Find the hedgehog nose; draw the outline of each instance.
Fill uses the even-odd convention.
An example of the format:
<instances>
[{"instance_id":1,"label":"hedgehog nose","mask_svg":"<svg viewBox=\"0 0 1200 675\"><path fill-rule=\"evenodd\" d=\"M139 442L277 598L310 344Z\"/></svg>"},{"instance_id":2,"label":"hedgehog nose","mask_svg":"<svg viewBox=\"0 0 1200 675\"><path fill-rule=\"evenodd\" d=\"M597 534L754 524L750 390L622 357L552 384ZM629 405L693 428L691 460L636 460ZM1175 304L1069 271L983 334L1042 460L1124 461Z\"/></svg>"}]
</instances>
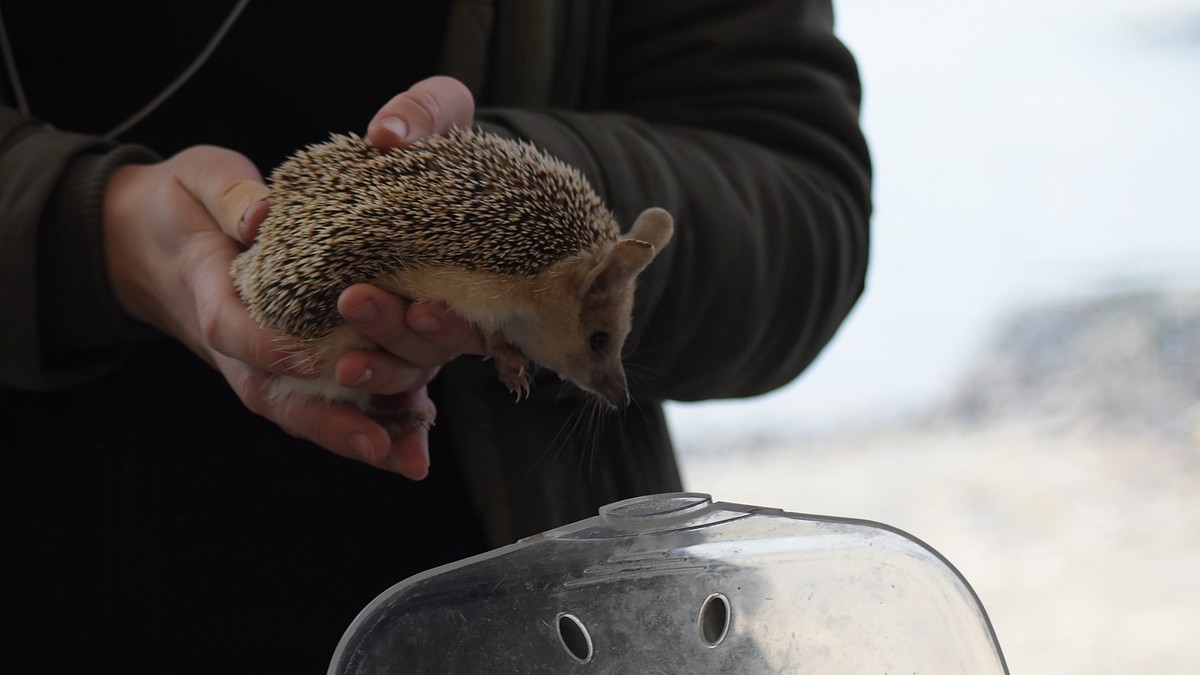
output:
<instances>
[{"instance_id":1,"label":"hedgehog nose","mask_svg":"<svg viewBox=\"0 0 1200 675\"><path fill-rule=\"evenodd\" d=\"M616 408L628 405L629 399L625 374L623 370L599 372L593 379L591 389L605 402L612 407Z\"/></svg>"}]
</instances>

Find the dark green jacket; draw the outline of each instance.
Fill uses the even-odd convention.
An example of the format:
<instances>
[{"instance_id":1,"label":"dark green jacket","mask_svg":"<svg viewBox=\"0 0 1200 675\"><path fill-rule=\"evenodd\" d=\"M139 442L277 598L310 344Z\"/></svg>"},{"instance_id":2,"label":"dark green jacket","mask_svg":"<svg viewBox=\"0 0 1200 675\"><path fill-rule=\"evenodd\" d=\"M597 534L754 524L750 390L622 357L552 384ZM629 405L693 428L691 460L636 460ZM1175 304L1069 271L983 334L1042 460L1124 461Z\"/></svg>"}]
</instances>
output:
<instances>
[{"instance_id":1,"label":"dark green jacket","mask_svg":"<svg viewBox=\"0 0 1200 675\"><path fill-rule=\"evenodd\" d=\"M494 131L531 140L584 172L626 225L646 206L663 206L677 218L676 238L641 279L627 359L635 403L617 415L593 413L553 377L539 379L529 400L514 405L489 364L467 357L447 366L430 390L439 408L430 484L417 487L295 441L243 409L223 381L190 353L122 315L107 286L99 233L101 197L106 176L120 163L153 161L150 150L54 130L5 106L0 111L0 386L2 488L18 513L42 513L51 500L69 514L84 493L109 510L91 535L101 540L118 531L136 548L162 546L162 539L254 538L266 528L281 532L279 548L294 547L297 536L327 548L329 535L358 552L355 565L385 555L379 538L454 536L456 506L482 519L488 542L498 544L589 515L606 501L681 487L660 402L751 396L784 385L802 371L832 336L862 291L867 260L871 186L869 156L858 124L859 80L853 59L833 35L829 0L595 0L584 2L458 0L450 10L438 71L463 79L477 96L480 123ZM412 573L396 564L360 581L366 587ZM126 564L128 546L104 540L107 565ZM386 524L353 514L420 508ZM419 567L472 552L440 544L442 552ZM362 593L341 599L340 611L362 598ZM456 476L449 486L436 482L439 472ZM364 124L374 108L353 111Z\"/></svg>"}]
</instances>

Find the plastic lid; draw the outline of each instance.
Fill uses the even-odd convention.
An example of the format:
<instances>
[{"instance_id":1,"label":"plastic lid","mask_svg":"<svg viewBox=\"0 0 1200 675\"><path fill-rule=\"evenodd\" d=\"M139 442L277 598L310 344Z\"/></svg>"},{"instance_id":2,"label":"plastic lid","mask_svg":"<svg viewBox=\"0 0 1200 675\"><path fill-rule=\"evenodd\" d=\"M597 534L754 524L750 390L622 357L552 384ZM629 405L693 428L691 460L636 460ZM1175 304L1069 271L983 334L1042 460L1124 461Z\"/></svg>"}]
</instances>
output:
<instances>
[{"instance_id":1,"label":"plastic lid","mask_svg":"<svg viewBox=\"0 0 1200 675\"><path fill-rule=\"evenodd\" d=\"M879 523L799 514L714 501L703 493L679 493L630 499L603 507L599 515L503 548L414 576L392 587L367 606L344 634L328 671L333 674L512 672L599 672L1006 673L1004 659L983 607L965 580L940 554L911 536Z\"/></svg>"}]
</instances>

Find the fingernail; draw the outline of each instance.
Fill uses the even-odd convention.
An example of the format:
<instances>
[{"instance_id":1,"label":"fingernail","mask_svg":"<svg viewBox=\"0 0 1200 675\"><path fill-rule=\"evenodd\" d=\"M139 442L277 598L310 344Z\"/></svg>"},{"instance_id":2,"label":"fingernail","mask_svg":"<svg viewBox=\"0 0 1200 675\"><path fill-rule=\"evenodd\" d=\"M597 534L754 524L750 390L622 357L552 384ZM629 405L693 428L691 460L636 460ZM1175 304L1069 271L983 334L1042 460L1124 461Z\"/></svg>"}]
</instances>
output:
<instances>
[{"instance_id":1,"label":"fingernail","mask_svg":"<svg viewBox=\"0 0 1200 675\"><path fill-rule=\"evenodd\" d=\"M384 128L394 135L397 140L404 140L408 132L407 124L401 119L393 116L389 116L380 120L377 125Z\"/></svg>"},{"instance_id":2,"label":"fingernail","mask_svg":"<svg viewBox=\"0 0 1200 675\"><path fill-rule=\"evenodd\" d=\"M348 444L351 450L368 462L375 462L375 454L373 446L369 438L365 434L357 433L351 435L348 439Z\"/></svg>"},{"instance_id":3,"label":"fingernail","mask_svg":"<svg viewBox=\"0 0 1200 675\"><path fill-rule=\"evenodd\" d=\"M255 202L249 206L243 214L237 225L239 238L243 243L248 244L252 242L257 236L257 231L262 219L260 211L267 207L267 201L263 199Z\"/></svg>"},{"instance_id":4,"label":"fingernail","mask_svg":"<svg viewBox=\"0 0 1200 675\"><path fill-rule=\"evenodd\" d=\"M346 318L358 322L371 322L377 320L379 316L379 307L374 301L368 299L353 307L347 309L345 313Z\"/></svg>"},{"instance_id":5,"label":"fingernail","mask_svg":"<svg viewBox=\"0 0 1200 675\"><path fill-rule=\"evenodd\" d=\"M442 323L438 317L432 314L426 314L418 317L411 322L411 327L419 333L429 336L435 335L441 331Z\"/></svg>"}]
</instances>

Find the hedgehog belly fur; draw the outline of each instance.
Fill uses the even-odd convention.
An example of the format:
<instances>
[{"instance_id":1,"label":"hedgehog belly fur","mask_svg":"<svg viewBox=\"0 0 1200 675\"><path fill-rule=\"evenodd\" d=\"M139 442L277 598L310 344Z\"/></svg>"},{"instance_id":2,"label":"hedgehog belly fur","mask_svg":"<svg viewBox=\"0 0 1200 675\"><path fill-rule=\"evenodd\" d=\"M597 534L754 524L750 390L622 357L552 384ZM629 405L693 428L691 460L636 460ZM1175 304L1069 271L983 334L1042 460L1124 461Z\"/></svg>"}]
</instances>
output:
<instances>
[{"instance_id":1,"label":"hedgehog belly fur","mask_svg":"<svg viewBox=\"0 0 1200 675\"><path fill-rule=\"evenodd\" d=\"M526 277L449 268L422 268L402 271L372 280L372 284L390 292L418 301L438 302L446 305L485 334L504 331L514 321L531 319L537 312L536 305L543 286L556 272L550 269L545 274ZM328 366L316 379L276 376L269 386L268 395L273 402L288 405L307 399L349 403L363 410L370 410L372 395L337 383L332 366L340 357L353 350L375 348L374 343L358 329L342 321L324 336L304 340L306 350Z\"/></svg>"}]
</instances>

